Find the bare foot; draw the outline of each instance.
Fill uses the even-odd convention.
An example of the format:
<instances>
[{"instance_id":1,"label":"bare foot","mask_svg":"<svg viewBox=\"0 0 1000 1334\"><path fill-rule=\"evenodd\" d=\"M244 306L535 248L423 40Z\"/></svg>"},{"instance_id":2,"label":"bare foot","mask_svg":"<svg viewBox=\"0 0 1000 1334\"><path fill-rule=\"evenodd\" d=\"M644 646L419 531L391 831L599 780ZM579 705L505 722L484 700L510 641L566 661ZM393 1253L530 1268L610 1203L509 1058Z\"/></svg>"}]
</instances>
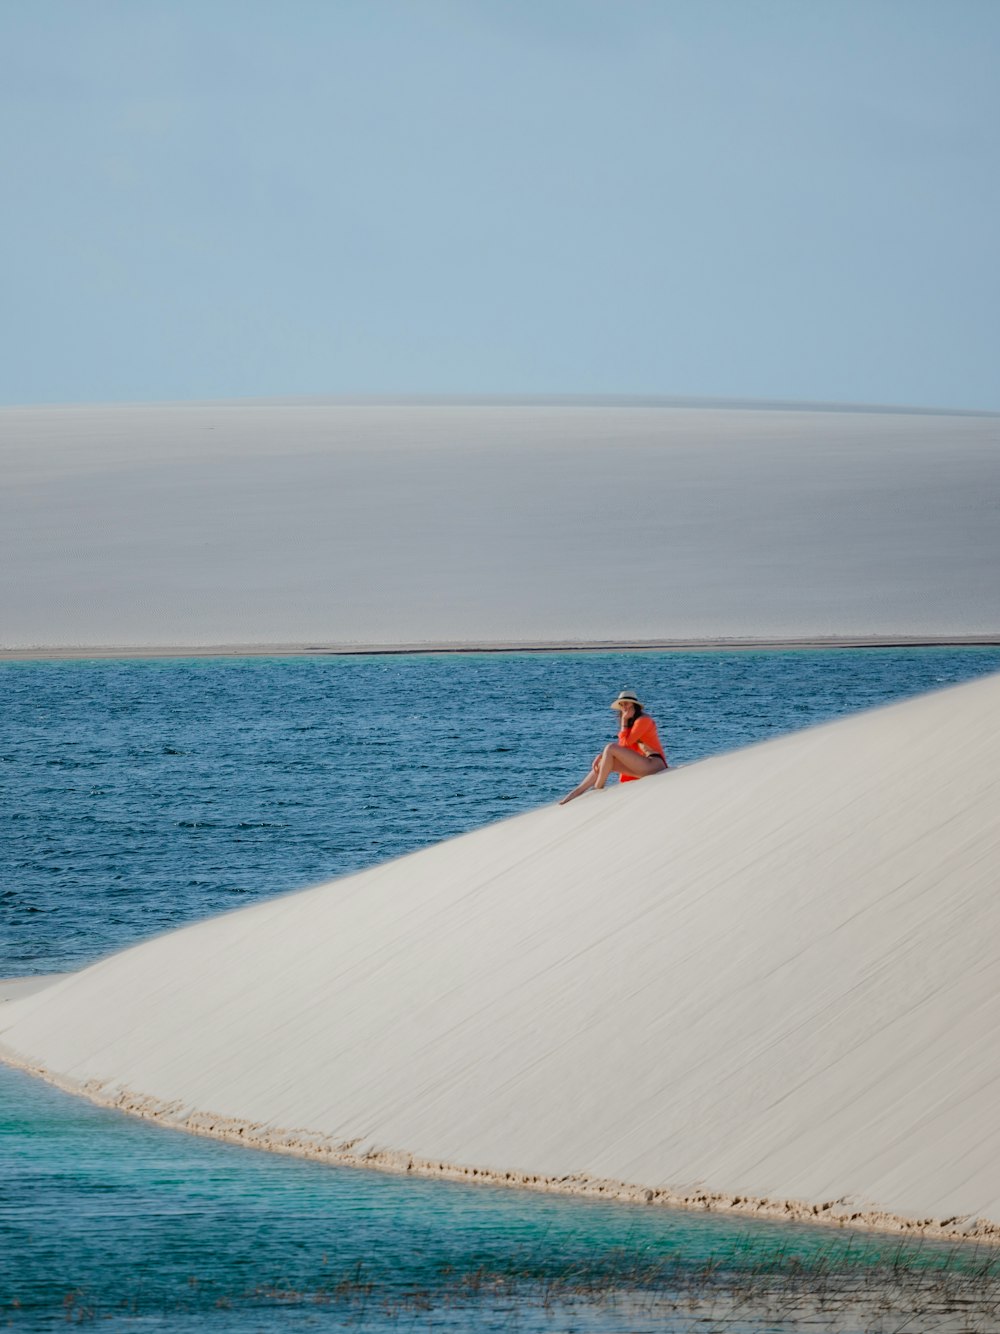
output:
<instances>
[{"instance_id":1,"label":"bare foot","mask_svg":"<svg viewBox=\"0 0 1000 1334\"><path fill-rule=\"evenodd\" d=\"M610 790L606 788L600 788L588 787L582 791L574 790L562 798L558 803L561 806L578 797L594 792Z\"/></svg>"}]
</instances>

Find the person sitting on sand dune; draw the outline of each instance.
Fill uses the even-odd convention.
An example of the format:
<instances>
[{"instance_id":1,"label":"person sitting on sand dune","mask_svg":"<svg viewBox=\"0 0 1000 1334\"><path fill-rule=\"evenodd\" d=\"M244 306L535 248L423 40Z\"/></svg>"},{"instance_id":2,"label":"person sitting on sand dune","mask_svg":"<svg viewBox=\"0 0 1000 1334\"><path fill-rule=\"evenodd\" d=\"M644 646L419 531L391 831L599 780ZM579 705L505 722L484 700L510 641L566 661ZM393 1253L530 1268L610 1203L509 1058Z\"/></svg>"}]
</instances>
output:
<instances>
[{"instance_id":1,"label":"person sitting on sand dune","mask_svg":"<svg viewBox=\"0 0 1000 1334\"><path fill-rule=\"evenodd\" d=\"M624 689L610 707L620 713L621 728L618 735L618 743L609 743L595 759L590 773L575 789L562 798L559 804L564 804L591 789L602 790L612 772L618 772L620 782L632 781L664 771L669 768L654 720L643 712L643 706L634 692Z\"/></svg>"}]
</instances>

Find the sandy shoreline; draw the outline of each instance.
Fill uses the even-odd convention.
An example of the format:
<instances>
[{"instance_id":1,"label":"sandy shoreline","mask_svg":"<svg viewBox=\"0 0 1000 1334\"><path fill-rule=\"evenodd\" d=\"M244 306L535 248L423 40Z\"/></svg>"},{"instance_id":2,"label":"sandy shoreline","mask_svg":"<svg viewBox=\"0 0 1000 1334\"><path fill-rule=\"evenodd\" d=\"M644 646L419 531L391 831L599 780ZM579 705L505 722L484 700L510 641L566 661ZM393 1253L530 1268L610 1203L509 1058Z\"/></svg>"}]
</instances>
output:
<instances>
[{"instance_id":1,"label":"sandy shoreline","mask_svg":"<svg viewBox=\"0 0 1000 1334\"><path fill-rule=\"evenodd\" d=\"M0 661L18 661L240 657L303 657L435 654L578 653L760 651L962 647L999 647L1000 632L991 635L939 636L864 635L797 638L722 638L708 639L517 642L462 642L379 644L267 644L75 646L0 648Z\"/></svg>"},{"instance_id":2,"label":"sandy shoreline","mask_svg":"<svg viewBox=\"0 0 1000 1334\"><path fill-rule=\"evenodd\" d=\"M1000 1225L986 1218L964 1216L919 1218L854 1204L848 1198L820 1202L695 1189L687 1191L642 1185L580 1173L558 1176L472 1166L424 1159L404 1151L381 1149L355 1151L353 1144L309 1131L285 1129L210 1113L190 1113L176 1102L163 1101L122 1089L109 1093L97 1082L77 1082L20 1058L0 1045L0 1061L40 1079L69 1094L106 1109L132 1115L170 1129L261 1151L346 1167L462 1183L564 1195L629 1204L731 1214L767 1219L913 1236L934 1240L1000 1245Z\"/></svg>"}]
</instances>

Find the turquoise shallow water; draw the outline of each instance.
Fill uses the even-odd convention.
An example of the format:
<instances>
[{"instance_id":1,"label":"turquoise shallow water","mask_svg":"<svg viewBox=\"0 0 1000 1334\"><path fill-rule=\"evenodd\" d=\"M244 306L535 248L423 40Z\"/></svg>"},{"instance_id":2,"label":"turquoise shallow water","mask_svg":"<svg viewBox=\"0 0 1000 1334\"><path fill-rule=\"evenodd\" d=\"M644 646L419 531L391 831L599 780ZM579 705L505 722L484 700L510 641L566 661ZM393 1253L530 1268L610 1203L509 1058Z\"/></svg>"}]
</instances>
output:
<instances>
[{"instance_id":1,"label":"turquoise shallow water","mask_svg":"<svg viewBox=\"0 0 1000 1334\"><path fill-rule=\"evenodd\" d=\"M270 1155L173 1132L71 1098L22 1073L0 1067L0 1318L39 1327L88 1316L130 1327L256 1330L292 1323L357 1324L368 1331L412 1327L507 1328L515 1317L522 1329L581 1328L664 1328L662 1312L643 1325L632 1308L599 1311L561 1291L601 1283L640 1295L662 1269L675 1287L692 1282L708 1263L716 1267L715 1285L781 1253L801 1261L874 1266L899 1256L899 1241L826 1229L451 1184L338 1168ZM955 1263L954 1248L909 1245L903 1251L931 1269ZM547 1313L537 1299L547 1284L558 1296ZM750 1323L745 1328L796 1327ZM429 1302L435 1323L424 1325Z\"/></svg>"},{"instance_id":2,"label":"turquoise shallow water","mask_svg":"<svg viewBox=\"0 0 1000 1334\"><path fill-rule=\"evenodd\" d=\"M657 718L672 762L685 762L853 710L1000 669L1000 650L932 650L817 653L550 655L10 664L0 668L0 828L5 870L0 896L0 976L73 968L154 932L288 888L336 875L555 798L575 782L612 728L608 702L623 685L639 689ZM831 1231L399 1178L295 1161L185 1136L89 1106L16 1071L0 1067L0 1323L40 1328L93 1317L108 1327L242 1331L299 1326L462 1329L689 1329L690 1315L649 1307L648 1293L704 1290L717 1290L776 1257L843 1267L845 1253L867 1269L889 1263L900 1243ZM741 1310L733 1329L800 1329L799 1317ZM914 1261L929 1270L973 1263L969 1253L924 1246ZM607 1295L601 1303L582 1296L596 1285Z\"/></svg>"}]
</instances>

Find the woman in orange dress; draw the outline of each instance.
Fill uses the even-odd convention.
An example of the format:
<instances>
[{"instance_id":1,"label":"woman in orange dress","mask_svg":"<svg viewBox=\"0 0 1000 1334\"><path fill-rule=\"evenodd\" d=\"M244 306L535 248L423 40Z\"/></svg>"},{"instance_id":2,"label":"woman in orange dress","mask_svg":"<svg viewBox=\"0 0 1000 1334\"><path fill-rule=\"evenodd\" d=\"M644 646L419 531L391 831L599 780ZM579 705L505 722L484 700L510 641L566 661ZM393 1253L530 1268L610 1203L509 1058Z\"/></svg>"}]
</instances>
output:
<instances>
[{"instance_id":1,"label":"woman in orange dress","mask_svg":"<svg viewBox=\"0 0 1000 1334\"><path fill-rule=\"evenodd\" d=\"M609 743L595 759L591 771L581 783L558 803L563 805L592 788L602 790L611 774L617 771L621 782L633 781L666 770L668 765L654 720L643 712L643 706L634 692L626 690L621 692L610 707L620 713L620 727L617 743Z\"/></svg>"}]
</instances>

